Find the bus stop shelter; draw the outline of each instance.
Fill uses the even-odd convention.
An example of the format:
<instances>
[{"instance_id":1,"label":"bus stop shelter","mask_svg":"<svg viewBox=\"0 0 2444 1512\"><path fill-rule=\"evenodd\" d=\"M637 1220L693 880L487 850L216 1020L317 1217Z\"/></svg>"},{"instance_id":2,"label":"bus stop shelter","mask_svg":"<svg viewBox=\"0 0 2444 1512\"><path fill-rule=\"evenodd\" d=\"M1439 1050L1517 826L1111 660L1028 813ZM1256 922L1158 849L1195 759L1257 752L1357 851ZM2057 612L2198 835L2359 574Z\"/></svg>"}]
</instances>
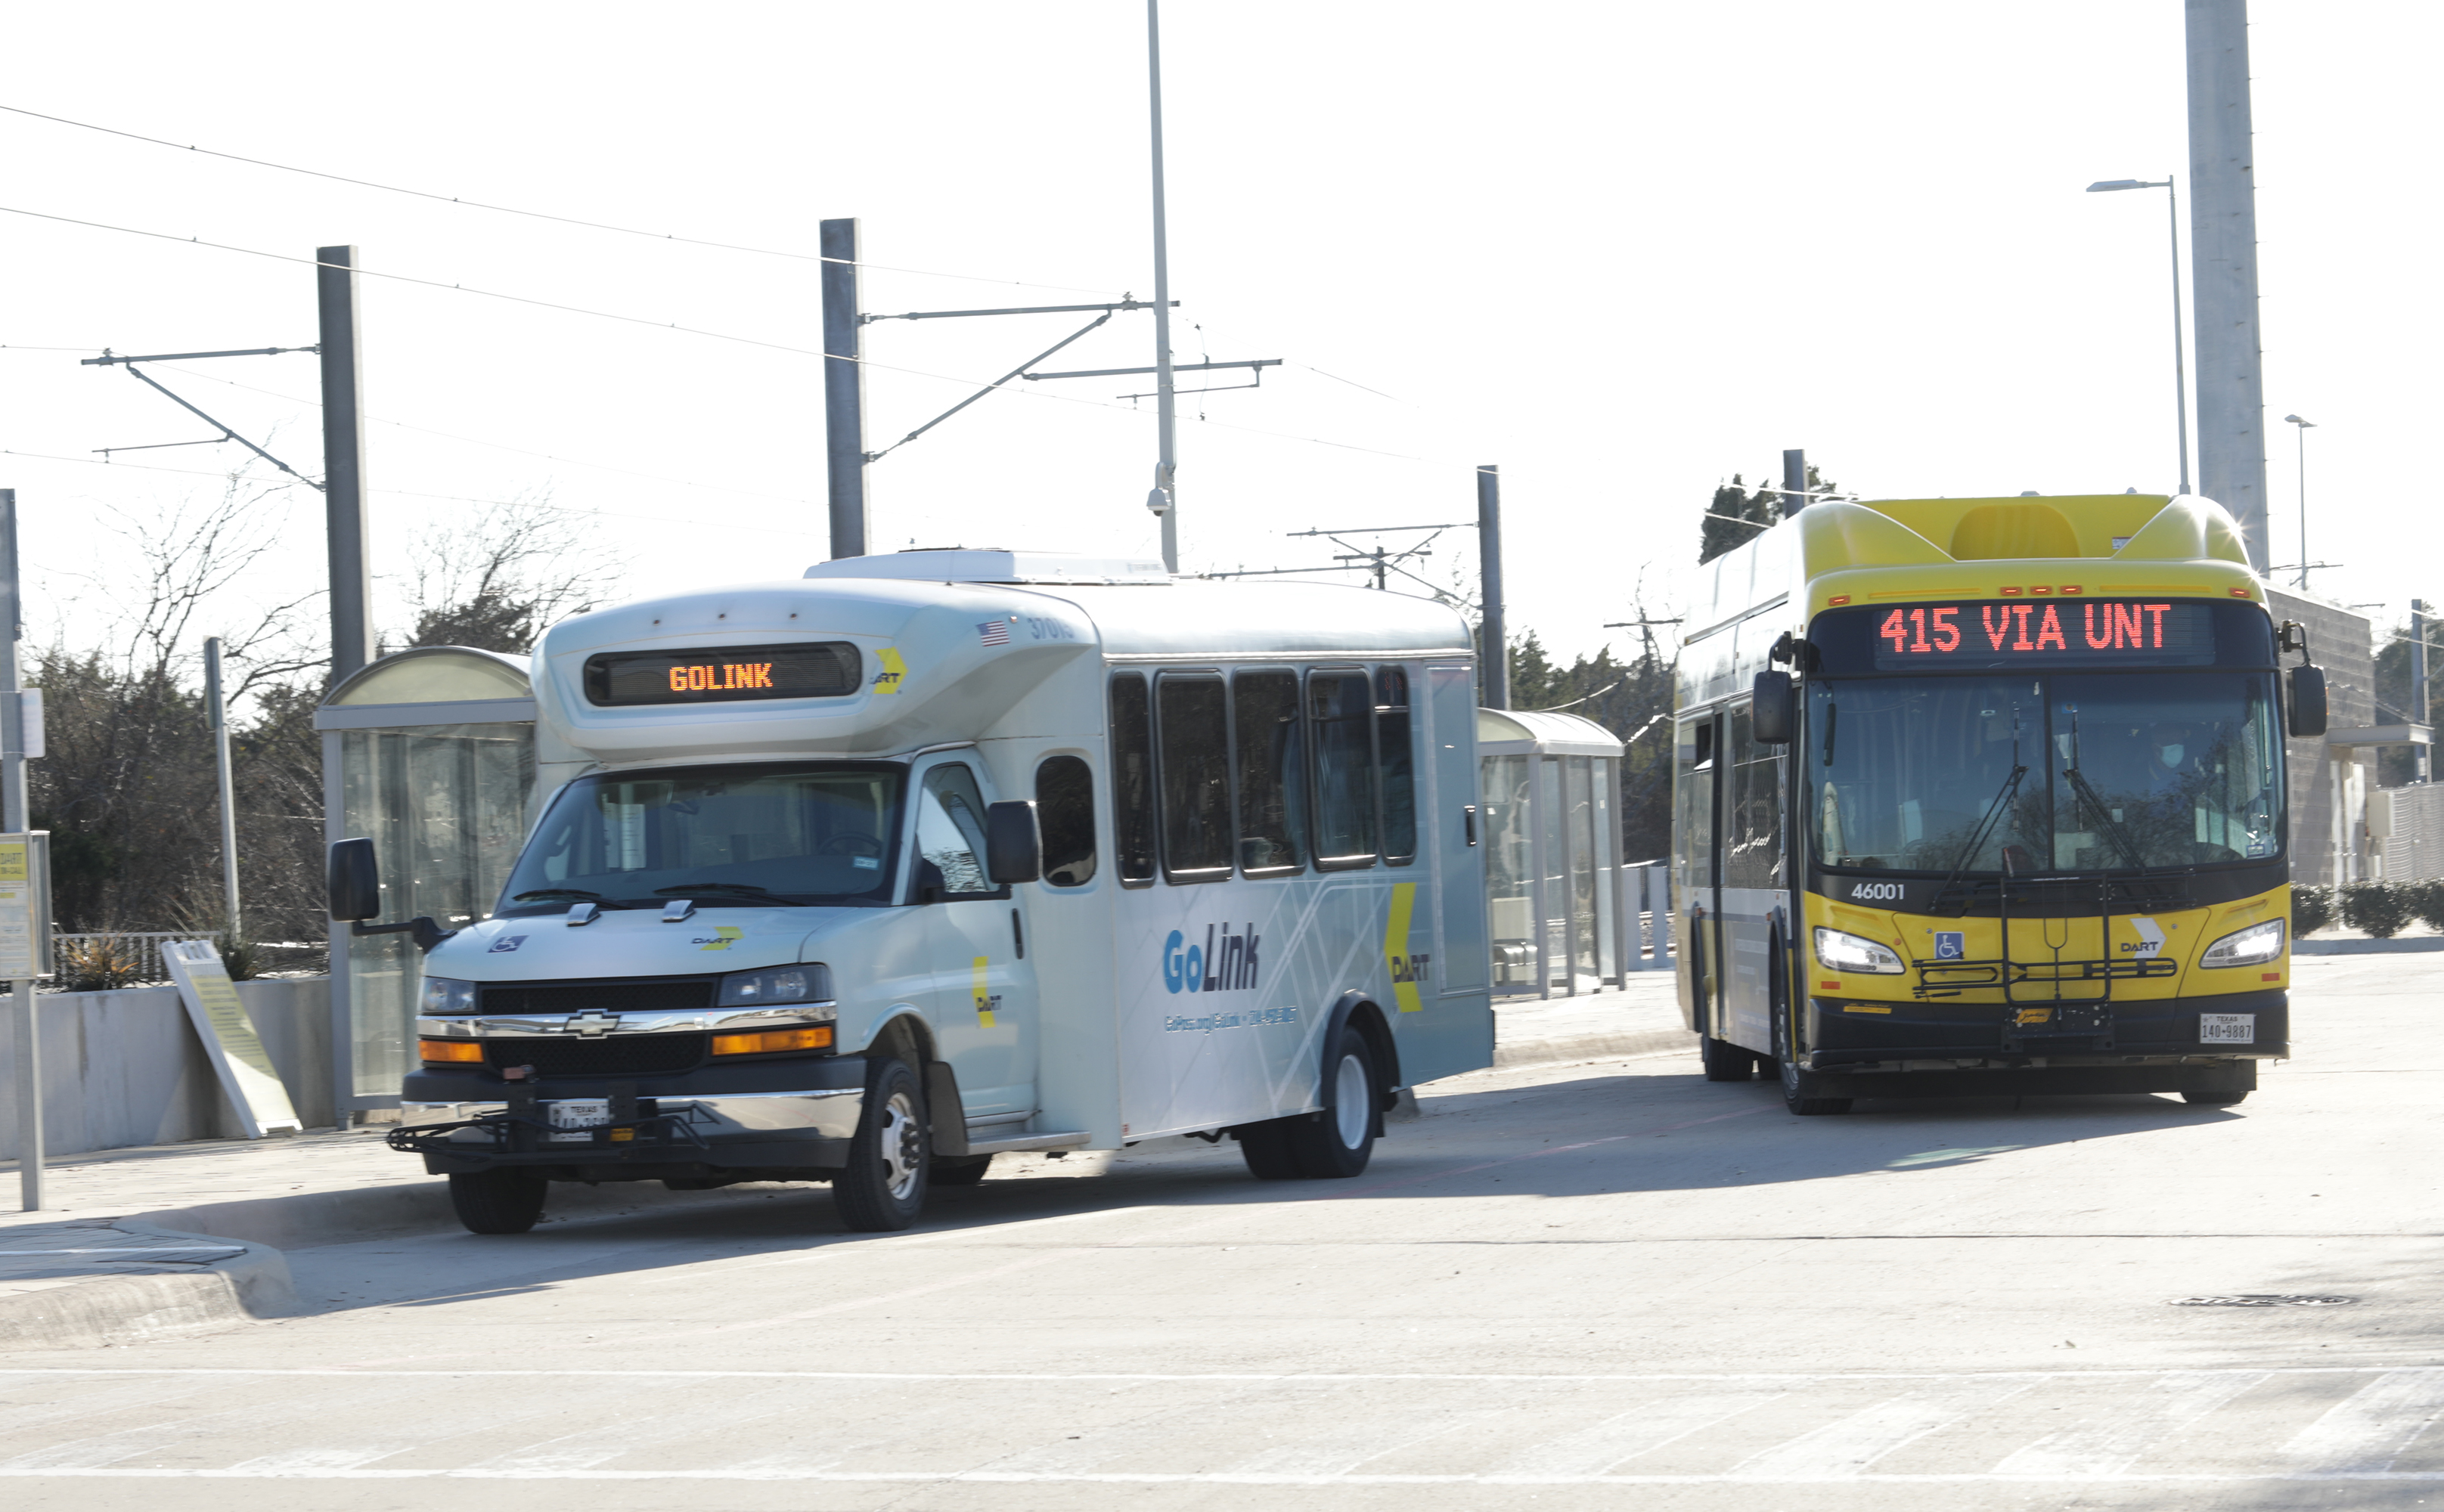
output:
<instances>
[{"instance_id":1,"label":"bus stop shelter","mask_svg":"<svg viewBox=\"0 0 2444 1512\"><path fill-rule=\"evenodd\" d=\"M1641 967L1637 922L1621 873L1620 776L1623 744L1596 722L1565 712L1479 710L1478 720L1495 994L1550 997L1596 990Z\"/></svg>"},{"instance_id":2,"label":"bus stop shelter","mask_svg":"<svg viewBox=\"0 0 2444 1512\"><path fill-rule=\"evenodd\" d=\"M489 914L525 837L535 774L535 710L527 658L461 647L420 647L376 660L333 688L314 716L323 743L327 839L371 837L380 856L385 922L430 914L445 929L460 928ZM343 1121L353 1112L397 1106L401 1079L411 1067L412 1020L420 975L416 949L404 933L356 937L345 923L333 922L331 937L335 1108Z\"/></svg>"}]
</instances>

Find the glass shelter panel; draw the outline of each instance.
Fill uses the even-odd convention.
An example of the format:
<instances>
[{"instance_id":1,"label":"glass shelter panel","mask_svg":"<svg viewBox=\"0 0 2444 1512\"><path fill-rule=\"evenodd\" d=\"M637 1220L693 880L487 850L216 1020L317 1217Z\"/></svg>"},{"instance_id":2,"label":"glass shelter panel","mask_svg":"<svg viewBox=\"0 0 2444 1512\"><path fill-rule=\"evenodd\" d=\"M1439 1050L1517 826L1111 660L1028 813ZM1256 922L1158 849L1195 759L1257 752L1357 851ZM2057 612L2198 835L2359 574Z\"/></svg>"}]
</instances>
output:
<instances>
[{"instance_id":1,"label":"glass shelter panel","mask_svg":"<svg viewBox=\"0 0 2444 1512\"><path fill-rule=\"evenodd\" d=\"M445 929L458 929L487 916L507 880L525 833L527 802L534 779L531 726L504 724L417 727L339 732L343 832L376 839L380 865L384 922L430 915ZM404 934L348 937L345 963L353 1095L394 1097L411 1062L408 1051L420 959Z\"/></svg>"},{"instance_id":2,"label":"glass shelter panel","mask_svg":"<svg viewBox=\"0 0 2444 1512\"><path fill-rule=\"evenodd\" d=\"M1528 784L1530 758L1524 755L1496 755L1483 758L1483 819L1494 980L1499 989L1530 990L1534 988L1531 889L1532 870Z\"/></svg>"},{"instance_id":3,"label":"glass shelter panel","mask_svg":"<svg viewBox=\"0 0 2444 1512\"><path fill-rule=\"evenodd\" d=\"M1594 758L1575 755L1563 758L1568 806L1567 824L1571 957L1570 971L1580 988L1591 989L1600 985L1602 970L1600 955L1600 923L1602 915L1596 861L1596 802L1591 771Z\"/></svg>"},{"instance_id":4,"label":"glass shelter panel","mask_svg":"<svg viewBox=\"0 0 2444 1512\"><path fill-rule=\"evenodd\" d=\"M1540 923L1545 949L1546 975L1550 986L1568 986L1570 967L1570 917L1567 870L1568 845L1567 809L1563 797L1563 758L1540 757L1534 759L1534 825L1540 848L1536 868L1543 880L1539 901L1543 916Z\"/></svg>"}]
</instances>

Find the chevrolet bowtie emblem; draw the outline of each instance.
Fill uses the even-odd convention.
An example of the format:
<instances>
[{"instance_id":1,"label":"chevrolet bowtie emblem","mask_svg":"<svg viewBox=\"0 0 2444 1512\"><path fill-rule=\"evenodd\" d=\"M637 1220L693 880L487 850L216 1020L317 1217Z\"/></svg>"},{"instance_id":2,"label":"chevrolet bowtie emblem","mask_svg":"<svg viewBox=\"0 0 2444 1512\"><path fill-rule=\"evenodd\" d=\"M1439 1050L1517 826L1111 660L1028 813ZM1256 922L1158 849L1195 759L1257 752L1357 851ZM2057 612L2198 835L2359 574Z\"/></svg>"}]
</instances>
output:
<instances>
[{"instance_id":1,"label":"chevrolet bowtie emblem","mask_svg":"<svg viewBox=\"0 0 2444 1512\"><path fill-rule=\"evenodd\" d=\"M564 1031L588 1038L598 1038L617 1028L621 1021L618 1015L607 1015L597 1009L570 1016L565 1021Z\"/></svg>"}]
</instances>

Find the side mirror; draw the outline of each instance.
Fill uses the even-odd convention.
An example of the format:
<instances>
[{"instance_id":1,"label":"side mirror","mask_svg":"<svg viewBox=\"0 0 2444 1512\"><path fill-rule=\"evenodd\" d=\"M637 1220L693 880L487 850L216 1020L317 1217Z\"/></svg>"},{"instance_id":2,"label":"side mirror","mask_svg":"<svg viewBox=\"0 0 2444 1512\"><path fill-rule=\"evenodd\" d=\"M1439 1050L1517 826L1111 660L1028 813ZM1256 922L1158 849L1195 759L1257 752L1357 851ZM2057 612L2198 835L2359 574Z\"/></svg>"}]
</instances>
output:
<instances>
[{"instance_id":1,"label":"side mirror","mask_svg":"<svg viewBox=\"0 0 2444 1512\"><path fill-rule=\"evenodd\" d=\"M1757 673L1753 683L1751 711L1751 731L1755 742L1767 745L1787 744L1794 737L1796 719L1796 697L1794 681L1788 673L1769 671Z\"/></svg>"},{"instance_id":2,"label":"side mirror","mask_svg":"<svg viewBox=\"0 0 2444 1512\"><path fill-rule=\"evenodd\" d=\"M2328 703L2325 677L2323 669L2315 666L2302 666L2291 669L2287 674L2289 685L2288 728L2291 736L2301 738L2320 737L2327 731Z\"/></svg>"},{"instance_id":3,"label":"side mirror","mask_svg":"<svg viewBox=\"0 0 2444 1512\"><path fill-rule=\"evenodd\" d=\"M987 809L987 871L989 879L997 885L1037 881L1042 875L1042 852L1035 804L1028 800L991 802Z\"/></svg>"},{"instance_id":4,"label":"side mirror","mask_svg":"<svg viewBox=\"0 0 2444 1512\"><path fill-rule=\"evenodd\" d=\"M360 921L378 917L381 908L375 841L367 837L332 841L327 850L326 885L329 916L339 921Z\"/></svg>"}]
</instances>

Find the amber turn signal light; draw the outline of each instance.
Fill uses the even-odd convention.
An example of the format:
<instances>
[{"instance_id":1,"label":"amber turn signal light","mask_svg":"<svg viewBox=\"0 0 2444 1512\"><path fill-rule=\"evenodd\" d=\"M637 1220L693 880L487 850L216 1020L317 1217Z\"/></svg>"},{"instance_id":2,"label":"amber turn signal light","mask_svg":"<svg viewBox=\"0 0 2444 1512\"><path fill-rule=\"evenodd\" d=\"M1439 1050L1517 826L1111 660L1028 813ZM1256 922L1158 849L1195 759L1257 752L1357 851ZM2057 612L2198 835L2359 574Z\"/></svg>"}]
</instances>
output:
<instances>
[{"instance_id":1,"label":"amber turn signal light","mask_svg":"<svg viewBox=\"0 0 2444 1512\"><path fill-rule=\"evenodd\" d=\"M833 1045L834 1032L831 1024L750 1033L714 1035L712 1043L712 1053L716 1056L741 1055L824 1049Z\"/></svg>"},{"instance_id":2,"label":"amber turn signal light","mask_svg":"<svg viewBox=\"0 0 2444 1512\"><path fill-rule=\"evenodd\" d=\"M481 1042L424 1039L419 1041L419 1057L425 1063L480 1063L484 1059L484 1048Z\"/></svg>"}]
</instances>

